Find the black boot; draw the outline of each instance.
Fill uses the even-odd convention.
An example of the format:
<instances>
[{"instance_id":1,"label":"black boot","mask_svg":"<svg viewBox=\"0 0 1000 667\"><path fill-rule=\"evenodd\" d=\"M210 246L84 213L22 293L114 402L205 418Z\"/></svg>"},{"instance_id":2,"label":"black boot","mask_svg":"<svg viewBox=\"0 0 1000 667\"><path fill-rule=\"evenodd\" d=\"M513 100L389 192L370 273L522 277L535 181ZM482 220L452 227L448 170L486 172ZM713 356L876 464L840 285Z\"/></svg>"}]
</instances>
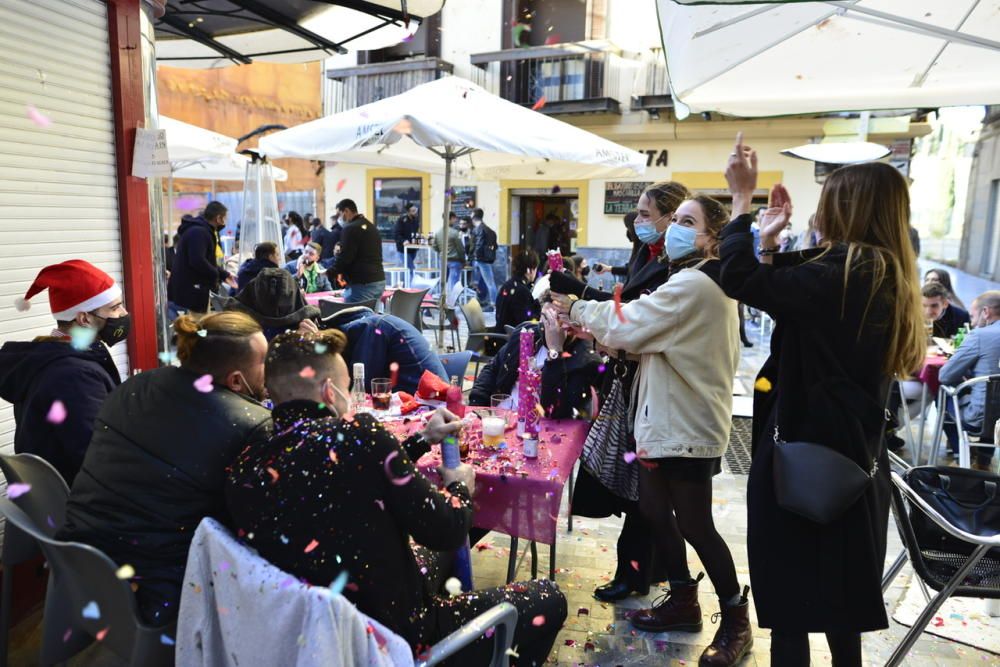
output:
<instances>
[{"instance_id":1,"label":"black boot","mask_svg":"<svg viewBox=\"0 0 1000 667\"><path fill-rule=\"evenodd\" d=\"M593 593L593 597L599 601L608 602L614 602L626 599L633 594L644 596L648 594L649 586L634 586L625 578L616 578L608 583L596 588Z\"/></svg>"},{"instance_id":2,"label":"black boot","mask_svg":"<svg viewBox=\"0 0 1000 667\"><path fill-rule=\"evenodd\" d=\"M736 604L720 603L720 611L712 616L713 622L721 615L720 626L712 642L704 651L699 662L699 667L732 667L738 664L751 649L753 644L752 627L749 618L749 608L748 599L749 587L745 587L742 597Z\"/></svg>"}]
</instances>

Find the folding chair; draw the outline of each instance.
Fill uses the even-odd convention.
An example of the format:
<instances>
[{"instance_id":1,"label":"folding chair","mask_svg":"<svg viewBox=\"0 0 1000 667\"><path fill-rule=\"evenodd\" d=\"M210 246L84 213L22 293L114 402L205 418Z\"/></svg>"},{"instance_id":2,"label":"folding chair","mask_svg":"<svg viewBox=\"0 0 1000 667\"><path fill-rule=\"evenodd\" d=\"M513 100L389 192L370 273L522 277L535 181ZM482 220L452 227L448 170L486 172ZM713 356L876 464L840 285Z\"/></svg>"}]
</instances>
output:
<instances>
[{"instance_id":1,"label":"folding chair","mask_svg":"<svg viewBox=\"0 0 1000 667\"><path fill-rule=\"evenodd\" d=\"M0 514L6 517L8 526L13 525L37 541L49 563L51 574L45 605L41 663L45 666L67 660L88 646L99 636L103 645L135 667L169 666L174 664L173 638L175 634L174 626L150 627L138 618L134 596L129 581L117 578L118 566L105 554L92 546L71 542L60 542L50 537L23 511L7 498L0 499Z\"/></svg>"},{"instance_id":2,"label":"folding chair","mask_svg":"<svg viewBox=\"0 0 1000 667\"><path fill-rule=\"evenodd\" d=\"M13 502L24 511L46 536L53 537L64 522L69 489L59 472L46 461L35 455L24 453L13 455L0 455L0 468L8 484L18 483L30 485L31 489ZM4 531L1 561L3 565L2 594L0 601L0 665L7 666L9 631L11 620L11 608L14 578L13 569L15 565L31 560L39 554L39 547L35 539L12 524L7 524Z\"/></svg>"},{"instance_id":3,"label":"folding chair","mask_svg":"<svg viewBox=\"0 0 1000 667\"><path fill-rule=\"evenodd\" d=\"M1000 561L995 550L1000 547L1000 527L989 527L995 532L990 536L970 534L954 526L923 499L904 479L897 471L892 470L891 505L906 550L890 568L883 582L883 590L887 589L908 557L920 582L938 592L927 604L886 664L887 667L899 665L942 605L950 596L1000 599ZM915 512L921 512L948 535L969 545L971 554L945 552L919 544L911 519ZM994 484L1000 481L994 476Z\"/></svg>"},{"instance_id":4,"label":"folding chair","mask_svg":"<svg viewBox=\"0 0 1000 667\"><path fill-rule=\"evenodd\" d=\"M970 447L986 447L994 449L1000 448L994 441L994 433L995 425L1000 417L1000 374L972 378L952 388L941 384L938 403L939 409L929 461L933 465L939 455L945 420L945 400L951 400L959 439L959 466L967 468L971 463ZM971 434L979 439L976 443L970 442L968 434L962 424L960 397L975 386L987 382L983 426L979 432Z\"/></svg>"},{"instance_id":5,"label":"folding chair","mask_svg":"<svg viewBox=\"0 0 1000 667\"><path fill-rule=\"evenodd\" d=\"M468 366L472 359L473 353L469 351L464 351L438 355L442 363L449 378L458 376L460 382L460 386L464 384L465 376Z\"/></svg>"}]
</instances>

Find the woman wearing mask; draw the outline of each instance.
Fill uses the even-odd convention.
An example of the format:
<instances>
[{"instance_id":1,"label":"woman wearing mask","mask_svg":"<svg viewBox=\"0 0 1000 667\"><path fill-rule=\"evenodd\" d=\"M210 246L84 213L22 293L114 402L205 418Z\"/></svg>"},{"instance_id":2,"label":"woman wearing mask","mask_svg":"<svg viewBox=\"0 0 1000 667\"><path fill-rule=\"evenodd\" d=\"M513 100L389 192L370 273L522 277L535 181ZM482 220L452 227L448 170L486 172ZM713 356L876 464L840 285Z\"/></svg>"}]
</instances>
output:
<instances>
[{"instance_id":1,"label":"woman wearing mask","mask_svg":"<svg viewBox=\"0 0 1000 667\"><path fill-rule=\"evenodd\" d=\"M810 664L809 632L825 632L835 667L861 667L861 633L888 627L881 589L889 505L889 464L883 443L884 407L892 378L920 366L925 346L914 253L908 237L909 199L905 179L890 164L870 163L847 166L834 171L824 183L815 217L821 245L812 251L783 256L772 254L790 205L785 189L777 185L761 226L761 261L754 256L748 202L757 185L757 155L743 144L739 134L725 172L733 198L733 218L721 235L722 285L728 295L769 313L775 321L770 354L755 385L753 457L748 486L748 548L750 571L760 626L772 629L771 664L781 667ZM871 476L859 499L831 514L824 524L804 517L799 506L779 502L772 466L781 442L808 441L832 448Z\"/></svg>"},{"instance_id":2,"label":"woman wearing mask","mask_svg":"<svg viewBox=\"0 0 1000 667\"><path fill-rule=\"evenodd\" d=\"M638 630L700 632L703 620L697 595L698 583L688 570L685 541L693 546L708 573L720 602L721 624L713 640L701 656L700 665L736 665L753 646L746 588L741 594L732 554L714 526L712 515L712 477L721 471L721 458L727 448L731 424L732 384L739 358L736 305L718 286L719 263L717 256L719 234L729 217L721 203L702 195L684 201L673 214L664 242L672 270L668 280L654 292L622 306L620 315L614 303L559 299L574 332L589 331L601 345L640 356L634 415L636 450L642 466L639 471L639 504L665 560L671 587L648 609L639 610L629 619ZM640 202L637 232L654 219Z\"/></svg>"},{"instance_id":3,"label":"woman wearing mask","mask_svg":"<svg viewBox=\"0 0 1000 667\"><path fill-rule=\"evenodd\" d=\"M666 579L665 558L659 553L648 525L639 509L636 497L627 498L623 489L609 489L581 466L571 504L571 511L580 516L603 518L613 514L626 516L617 543L617 564L613 580L594 589L594 598L607 602L622 600L633 594L646 595L652 582ZM663 255L665 231L676 209L690 194L682 184L675 182L659 182L649 187L639 198L631 227L639 244L633 253L621 295L622 303L633 301L656 290L679 265L672 265ZM616 377L620 379L622 396L630 397L639 363L611 355L601 380L600 394L602 403L609 399ZM613 297L612 293L597 290L563 272L553 274L549 280L553 293L573 296L590 301L610 301ZM673 550L683 549L683 541L675 530L668 536L676 539ZM620 458L624 453L609 448L609 454ZM632 439L629 451L636 450Z\"/></svg>"}]
</instances>

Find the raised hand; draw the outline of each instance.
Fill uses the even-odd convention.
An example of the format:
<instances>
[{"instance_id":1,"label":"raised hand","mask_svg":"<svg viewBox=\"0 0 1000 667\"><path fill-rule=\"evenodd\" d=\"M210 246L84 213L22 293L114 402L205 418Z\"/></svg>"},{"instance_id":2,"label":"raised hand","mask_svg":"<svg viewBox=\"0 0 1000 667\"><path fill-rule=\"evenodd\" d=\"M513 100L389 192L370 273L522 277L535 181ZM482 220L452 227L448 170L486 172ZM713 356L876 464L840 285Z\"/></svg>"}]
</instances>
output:
<instances>
[{"instance_id":1,"label":"raised hand","mask_svg":"<svg viewBox=\"0 0 1000 667\"><path fill-rule=\"evenodd\" d=\"M733 208L732 213L734 217L742 214L749 213L753 194L757 184L758 168L757 153L750 147L743 144L743 132L738 132L734 148L727 161L725 175L733 201Z\"/></svg>"},{"instance_id":2,"label":"raised hand","mask_svg":"<svg viewBox=\"0 0 1000 667\"><path fill-rule=\"evenodd\" d=\"M772 187L769 200L769 207L765 210L761 223L760 233L763 245L775 245L779 234L788 225L792 212L792 205L790 196L786 188L780 183Z\"/></svg>"}]
</instances>

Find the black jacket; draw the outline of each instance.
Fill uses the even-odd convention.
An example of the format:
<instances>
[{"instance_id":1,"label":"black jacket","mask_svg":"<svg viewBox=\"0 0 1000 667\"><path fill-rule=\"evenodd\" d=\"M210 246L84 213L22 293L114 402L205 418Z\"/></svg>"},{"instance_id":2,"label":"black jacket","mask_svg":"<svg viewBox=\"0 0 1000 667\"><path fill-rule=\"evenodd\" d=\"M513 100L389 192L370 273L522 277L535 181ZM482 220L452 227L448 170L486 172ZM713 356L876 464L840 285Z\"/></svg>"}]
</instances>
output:
<instances>
[{"instance_id":1,"label":"black jacket","mask_svg":"<svg viewBox=\"0 0 1000 667\"><path fill-rule=\"evenodd\" d=\"M472 252L473 260L492 264L496 260L497 242L497 234L483 222L473 228L471 234L473 247Z\"/></svg>"},{"instance_id":2,"label":"black jacket","mask_svg":"<svg viewBox=\"0 0 1000 667\"><path fill-rule=\"evenodd\" d=\"M760 264L754 255L750 215L742 215L727 225L721 234L721 285L729 297L770 314L775 320L770 356L761 369L754 397L752 465L748 485L748 549L751 580L760 626L792 632L865 632L888 626L881 588L889 505L889 466L882 439L885 428L884 412L891 376L882 370L891 322L891 294L882 286L871 297L872 262L863 256L855 260L845 292L846 244L773 256L774 265ZM879 471L863 496L840 518L824 526L784 510L776 503L772 470L775 423L785 441L805 440L832 447L868 470L873 456L880 458Z\"/></svg>"},{"instance_id":3,"label":"black jacket","mask_svg":"<svg viewBox=\"0 0 1000 667\"><path fill-rule=\"evenodd\" d=\"M633 255L622 291L622 302L629 302L654 291L665 282L670 274L670 264L657 258L650 258L648 246L643 245ZM574 294L582 299L596 301L605 301L613 298L613 293L595 289L564 272L557 272L550 277L550 286L553 292L565 294Z\"/></svg>"},{"instance_id":4,"label":"black jacket","mask_svg":"<svg viewBox=\"0 0 1000 667\"><path fill-rule=\"evenodd\" d=\"M968 312L954 304L950 303L943 313L941 317L933 323L933 333L934 337L950 338L959 332L962 326L970 324L970 316Z\"/></svg>"},{"instance_id":5,"label":"black jacket","mask_svg":"<svg viewBox=\"0 0 1000 667\"><path fill-rule=\"evenodd\" d=\"M242 290L245 286L257 276L263 269L270 268L281 268L269 260L261 260L254 258L250 258L241 265L237 274L237 279L238 289Z\"/></svg>"},{"instance_id":6,"label":"black jacket","mask_svg":"<svg viewBox=\"0 0 1000 667\"><path fill-rule=\"evenodd\" d=\"M395 242L397 252L402 253L404 248L404 243L411 243L420 231L420 221L416 218L412 218L407 214L403 214L397 219L394 229Z\"/></svg>"},{"instance_id":7,"label":"black jacket","mask_svg":"<svg viewBox=\"0 0 1000 667\"><path fill-rule=\"evenodd\" d=\"M343 230L341 237L341 252L328 272L331 284L337 285L336 276L341 275L348 285L373 283L385 280L382 252L382 241L376 225L359 214Z\"/></svg>"},{"instance_id":8,"label":"black jacket","mask_svg":"<svg viewBox=\"0 0 1000 667\"><path fill-rule=\"evenodd\" d=\"M495 331L503 333L505 325L516 327L529 320L538 320L540 316L540 307L537 301L533 298L531 286L522 278L511 278L499 288L496 304L496 322Z\"/></svg>"},{"instance_id":9,"label":"black jacket","mask_svg":"<svg viewBox=\"0 0 1000 667\"><path fill-rule=\"evenodd\" d=\"M177 243L173 266L168 282L168 298L178 306L199 312L204 312L208 310L210 292L218 292L220 283L228 277L229 273L216 264L216 249L218 245L218 237L215 228L202 217L184 216L178 231L179 239Z\"/></svg>"},{"instance_id":10,"label":"black jacket","mask_svg":"<svg viewBox=\"0 0 1000 667\"><path fill-rule=\"evenodd\" d=\"M193 386L198 376L185 369L170 366L144 372L129 379L109 396L97 417L95 431L82 468L71 489L65 525L59 538L83 542L101 549L119 564L130 564L135 569L141 603L144 580L169 602L178 603L190 540L201 519L209 515L231 526L225 503L225 470L248 443L265 441L271 431L270 413L257 403L222 387L204 394Z\"/></svg>"},{"instance_id":11,"label":"black jacket","mask_svg":"<svg viewBox=\"0 0 1000 667\"><path fill-rule=\"evenodd\" d=\"M96 342L87 350L76 351L68 340L45 337L31 342L7 342L0 350L0 397L12 404L16 424L14 438L14 452L35 454L50 462L71 485L83 462L98 412L107 396L120 382L120 375L104 343ZM54 424L47 419L49 412L55 400L61 401L66 408L66 418L62 423Z\"/></svg>"},{"instance_id":12,"label":"black jacket","mask_svg":"<svg viewBox=\"0 0 1000 667\"><path fill-rule=\"evenodd\" d=\"M587 418L591 411L591 386L600 382L600 371L601 359L593 350L592 344L586 340L569 338L565 343L563 355L556 359L547 359L542 367L542 383L539 401L550 418ZM480 371L469 397L470 406L489 406L491 395L499 393L510 394L517 381L520 356L519 332L523 329L533 330L535 334L534 348L536 352L544 342L544 332L539 324L526 324L515 332L492 360Z\"/></svg>"},{"instance_id":13,"label":"black jacket","mask_svg":"<svg viewBox=\"0 0 1000 667\"><path fill-rule=\"evenodd\" d=\"M429 641L435 631L435 615L426 613L431 601L408 539L436 551L451 551L465 543L472 520L472 503L467 488L457 481L442 492L417 471L413 463L423 452L404 446L371 416L363 413L350 422L333 417L330 411L311 401L293 401L276 406L274 413L276 436L267 443L249 445L230 469L225 495L239 534L268 561L294 576L319 586L327 586L346 570L349 584L342 593L363 611L405 638L412 646ZM408 478L405 484L393 483Z\"/></svg>"}]
</instances>

